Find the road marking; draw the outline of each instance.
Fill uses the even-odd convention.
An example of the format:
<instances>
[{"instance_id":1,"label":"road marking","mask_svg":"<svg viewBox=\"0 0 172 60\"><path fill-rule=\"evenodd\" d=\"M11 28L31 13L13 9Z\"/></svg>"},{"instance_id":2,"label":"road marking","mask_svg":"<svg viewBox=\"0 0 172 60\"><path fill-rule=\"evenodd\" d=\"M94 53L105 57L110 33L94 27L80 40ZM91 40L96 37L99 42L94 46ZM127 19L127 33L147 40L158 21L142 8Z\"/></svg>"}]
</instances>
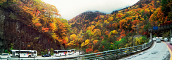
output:
<instances>
[{"instance_id":1,"label":"road marking","mask_svg":"<svg viewBox=\"0 0 172 60\"><path fill-rule=\"evenodd\" d=\"M171 50L165 42L162 42L166 44L168 49L170 53L170 57L171 55L170 60L172 60L172 51Z\"/></svg>"}]
</instances>

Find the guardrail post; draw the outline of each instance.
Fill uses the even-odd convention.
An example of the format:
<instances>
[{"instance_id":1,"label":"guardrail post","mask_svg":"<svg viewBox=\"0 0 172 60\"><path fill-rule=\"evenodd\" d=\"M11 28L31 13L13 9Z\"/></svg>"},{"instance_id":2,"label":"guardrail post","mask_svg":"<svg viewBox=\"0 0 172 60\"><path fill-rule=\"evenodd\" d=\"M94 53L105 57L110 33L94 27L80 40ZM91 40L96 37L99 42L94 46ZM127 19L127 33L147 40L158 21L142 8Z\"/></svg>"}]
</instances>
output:
<instances>
[{"instance_id":1,"label":"guardrail post","mask_svg":"<svg viewBox=\"0 0 172 60\"><path fill-rule=\"evenodd\" d=\"M116 50L107 50L110 51L111 54L110 57L111 60L115 60L116 59L115 54L116 56L115 51Z\"/></svg>"},{"instance_id":2,"label":"guardrail post","mask_svg":"<svg viewBox=\"0 0 172 60\"><path fill-rule=\"evenodd\" d=\"M91 53L89 57L91 60L95 60L96 58L96 54L98 53Z\"/></svg>"},{"instance_id":3,"label":"guardrail post","mask_svg":"<svg viewBox=\"0 0 172 60\"><path fill-rule=\"evenodd\" d=\"M85 60L91 60L89 58L90 54L85 54L84 59Z\"/></svg>"},{"instance_id":4,"label":"guardrail post","mask_svg":"<svg viewBox=\"0 0 172 60\"><path fill-rule=\"evenodd\" d=\"M137 52L137 46L133 46L133 53Z\"/></svg>"},{"instance_id":5,"label":"guardrail post","mask_svg":"<svg viewBox=\"0 0 172 60\"><path fill-rule=\"evenodd\" d=\"M138 45L138 51L142 51L142 45Z\"/></svg>"},{"instance_id":6,"label":"guardrail post","mask_svg":"<svg viewBox=\"0 0 172 60\"><path fill-rule=\"evenodd\" d=\"M130 52L129 49L129 47L126 47L126 56L128 56Z\"/></svg>"},{"instance_id":7,"label":"guardrail post","mask_svg":"<svg viewBox=\"0 0 172 60\"><path fill-rule=\"evenodd\" d=\"M126 48L121 48L121 57L126 56Z\"/></svg>"},{"instance_id":8,"label":"guardrail post","mask_svg":"<svg viewBox=\"0 0 172 60\"><path fill-rule=\"evenodd\" d=\"M132 52L132 47L128 47L128 52L129 50L128 54L129 56Z\"/></svg>"},{"instance_id":9,"label":"guardrail post","mask_svg":"<svg viewBox=\"0 0 172 60\"><path fill-rule=\"evenodd\" d=\"M117 49L117 58L120 58L121 57L121 53L120 49Z\"/></svg>"},{"instance_id":10,"label":"guardrail post","mask_svg":"<svg viewBox=\"0 0 172 60\"><path fill-rule=\"evenodd\" d=\"M146 42L144 45L144 51L146 48Z\"/></svg>"},{"instance_id":11,"label":"guardrail post","mask_svg":"<svg viewBox=\"0 0 172 60\"><path fill-rule=\"evenodd\" d=\"M110 56L110 51L104 51L105 55L105 59L108 60L109 60Z\"/></svg>"},{"instance_id":12,"label":"guardrail post","mask_svg":"<svg viewBox=\"0 0 172 60\"><path fill-rule=\"evenodd\" d=\"M117 59L118 53L116 48L115 53L115 59Z\"/></svg>"},{"instance_id":13,"label":"guardrail post","mask_svg":"<svg viewBox=\"0 0 172 60\"><path fill-rule=\"evenodd\" d=\"M79 54L78 59L84 60L83 59L86 59L84 57L86 56L84 55L80 55Z\"/></svg>"},{"instance_id":14,"label":"guardrail post","mask_svg":"<svg viewBox=\"0 0 172 60\"><path fill-rule=\"evenodd\" d=\"M98 52L96 55L96 59L100 60L104 60L104 58L102 56L103 52Z\"/></svg>"},{"instance_id":15,"label":"guardrail post","mask_svg":"<svg viewBox=\"0 0 172 60\"><path fill-rule=\"evenodd\" d=\"M101 56L106 60L106 52L103 52Z\"/></svg>"},{"instance_id":16,"label":"guardrail post","mask_svg":"<svg viewBox=\"0 0 172 60\"><path fill-rule=\"evenodd\" d=\"M106 56L107 54L108 59L111 59L112 58L111 54L112 55L111 51L107 51Z\"/></svg>"}]
</instances>

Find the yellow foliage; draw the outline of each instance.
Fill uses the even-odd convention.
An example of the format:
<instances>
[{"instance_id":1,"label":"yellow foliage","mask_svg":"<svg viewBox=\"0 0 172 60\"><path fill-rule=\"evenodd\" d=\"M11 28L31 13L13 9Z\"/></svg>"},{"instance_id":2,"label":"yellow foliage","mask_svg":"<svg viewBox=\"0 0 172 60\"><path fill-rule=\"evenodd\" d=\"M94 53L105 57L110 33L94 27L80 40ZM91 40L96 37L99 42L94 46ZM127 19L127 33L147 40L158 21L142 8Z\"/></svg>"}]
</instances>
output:
<instances>
[{"instance_id":1,"label":"yellow foliage","mask_svg":"<svg viewBox=\"0 0 172 60\"><path fill-rule=\"evenodd\" d=\"M63 40L57 40L61 43L63 43Z\"/></svg>"},{"instance_id":2,"label":"yellow foliage","mask_svg":"<svg viewBox=\"0 0 172 60\"><path fill-rule=\"evenodd\" d=\"M39 23L39 19L35 17L32 18L32 23L35 24L35 23Z\"/></svg>"},{"instance_id":3,"label":"yellow foliage","mask_svg":"<svg viewBox=\"0 0 172 60\"><path fill-rule=\"evenodd\" d=\"M121 41L122 39L120 37L118 41Z\"/></svg>"},{"instance_id":4,"label":"yellow foliage","mask_svg":"<svg viewBox=\"0 0 172 60\"><path fill-rule=\"evenodd\" d=\"M59 40L58 36L54 33L51 34L53 39L55 40Z\"/></svg>"},{"instance_id":5,"label":"yellow foliage","mask_svg":"<svg viewBox=\"0 0 172 60\"><path fill-rule=\"evenodd\" d=\"M50 23L50 29L54 32L56 30L57 30L56 24L54 23Z\"/></svg>"},{"instance_id":6,"label":"yellow foliage","mask_svg":"<svg viewBox=\"0 0 172 60\"><path fill-rule=\"evenodd\" d=\"M76 34L72 34L71 36L70 34L70 39L75 40L76 40Z\"/></svg>"},{"instance_id":7,"label":"yellow foliage","mask_svg":"<svg viewBox=\"0 0 172 60\"><path fill-rule=\"evenodd\" d=\"M63 39L67 42L68 42L68 38L67 36Z\"/></svg>"},{"instance_id":8,"label":"yellow foliage","mask_svg":"<svg viewBox=\"0 0 172 60\"><path fill-rule=\"evenodd\" d=\"M115 30L114 30L110 32L108 36L109 39L111 35L114 35L119 33Z\"/></svg>"},{"instance_id":9,"label":"yellow foliage","mask_svg":"<svg viewBox=\"0 0 172 60\"><path fill-rule=\"evenodd\" d=\"M108 19L109 23L111 21L113 21L113 17L109 17Z\"/></svg>"},{"instance_id":10,"label":"yellow foliage","mask_svg":"<svg viewBox=\"0 0 172 60\"><path fill-rule=\"evenodd\" d=\"M101 36L101 32L100 29L94 29L93 34L93 35L97 36Z\"/></svg>"},{"instance_id":11,"label":"yellow foliage","mask_svg":"<svg viewBox=\"0 0 172 60\"><path fill-rule=\"evenodd\" d=\"M87 26L87 30L91 30L92 31L95 27L96 26L92 25L88 27Z\"/></svg>"},{"instance_id":12,"label":"yellow foliage","mask_svg":"<svg viewBox=\"0 0 172 60\"><path fill-rule=\"evenodd\" d=\"M135 40L135 45L139 45L142 41L142 37L136 37Z\"/></svg>"},{"instance_id":13,"label":"yellow foliage","mask_svg":"<svg viewBox=\"0 0 172 60\"><path fill-rule=\"evenodd\" d=\"M111 31L111 34L117 34L119 33L115 30Z\"/></svg>"},{"instance_id":14,"label":"yellow foliage","mask_svg":"<svg viewBox=\"0 0 172 60\"><path fill-rule=\"evenodd\" d=\"M85 45L87 45L91 42L90 41L88 38L85 42Z\"/></svg>"},{"instance_id":15,"label":"yellow foliage","mask_svg":"<svg viewBox=\"0 0 172 60\"><path fill-rule=\"evenodd\" d=\"M84 41L81 45L81 47L85 46L85 45Z\"/></svg>"},{"instance_id":16,"label":"yellow foliage","mask_svg":"<svg viewBox=\"0 0 172 60\"><path fill-rule=\"evenodd\" d=\"M106 20L104 20L104 23L108 24L110 23Z\"/></svg>"},{"instance_id":17,"label":"yellow foliage","mask_svg":"<svg viewBox=\"0 0 172 60\"><path fill-rule=\"evenodd\" d=\"M104 15L100 15L101 18L104 18Z\"/></svg>"},{"instance_id":18,"label":"yellow foliage","mask_svg":"<svg viewBox=\"0 0 172 60\"><path fill-rule=\"evenodd\" d=\"M122 25L126 22L128 21L124 19L119 21L120 25Z\"/></svg>"},{"instance_id":19,"label":"yellow foliage","mask_svg":"<svg viewBox=\"0 0 172 60\"><path fill-rule=\"evenodd\" d=\"M68 46L73 46L75 44L74 41L70 41L70 43L68 43Z\"/></svg>"}]
</instances>

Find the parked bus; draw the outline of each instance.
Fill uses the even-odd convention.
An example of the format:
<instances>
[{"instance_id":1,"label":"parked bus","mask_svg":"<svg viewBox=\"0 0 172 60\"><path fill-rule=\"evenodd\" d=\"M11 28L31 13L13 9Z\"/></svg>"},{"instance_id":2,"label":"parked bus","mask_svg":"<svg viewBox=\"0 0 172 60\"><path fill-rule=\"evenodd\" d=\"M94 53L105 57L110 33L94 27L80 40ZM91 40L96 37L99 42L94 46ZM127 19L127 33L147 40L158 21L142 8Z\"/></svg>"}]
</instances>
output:
<instances>
[{"instance_id":1,"label":"parked bus","mask_svg":"<svg viewBox=\"0 0 172 60\"><path fill-rule=\"evenodd\" d=\"M75 54L76 53L76 49L71 49L71 54Z\"/></svg>"},{"instance_id":2,"label":"parked bus","mask_svg":"<svg viewBox=\"0 0 172 60\"><path fill-rule=\"evenodd\" d=\"M12 57L37 57L37 51L35 50L11 50L12 54Z\"/></svg>"},{"instance_id":3,"label":"parked bus","mask_svg":"<svg viewBox=\"0 0 172 60\"><path fill-rule=\"evenodd\" d=\"M72 51L71 50L54 50L54 56L65 56L70 54L68 53Z\"/></svg>"}]
</instances>

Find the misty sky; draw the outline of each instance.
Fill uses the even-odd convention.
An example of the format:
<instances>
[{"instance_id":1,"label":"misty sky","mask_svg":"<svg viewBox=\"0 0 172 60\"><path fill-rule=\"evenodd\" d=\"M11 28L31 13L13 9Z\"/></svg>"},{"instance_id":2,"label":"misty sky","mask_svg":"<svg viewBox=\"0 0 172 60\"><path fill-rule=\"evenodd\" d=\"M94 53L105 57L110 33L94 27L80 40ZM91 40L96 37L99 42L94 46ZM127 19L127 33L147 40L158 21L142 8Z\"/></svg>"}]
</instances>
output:
<instances>
[{"instance_id":1,"label":"misty sky","mask_svg":"<svg viewBox=\"0 0 172 60\"><path fill-rule=\"evenodd\" d=\"M55 5L59 11L59 12L63 18L67 19L68 20L69 20L78 15L86 11L98 11L103 12L108 14L115 10L116 10L127 7L128 6L130 6L134 4L140 0L41 0L43 1L50 4Z\"/></svg>"}]
</instances>

